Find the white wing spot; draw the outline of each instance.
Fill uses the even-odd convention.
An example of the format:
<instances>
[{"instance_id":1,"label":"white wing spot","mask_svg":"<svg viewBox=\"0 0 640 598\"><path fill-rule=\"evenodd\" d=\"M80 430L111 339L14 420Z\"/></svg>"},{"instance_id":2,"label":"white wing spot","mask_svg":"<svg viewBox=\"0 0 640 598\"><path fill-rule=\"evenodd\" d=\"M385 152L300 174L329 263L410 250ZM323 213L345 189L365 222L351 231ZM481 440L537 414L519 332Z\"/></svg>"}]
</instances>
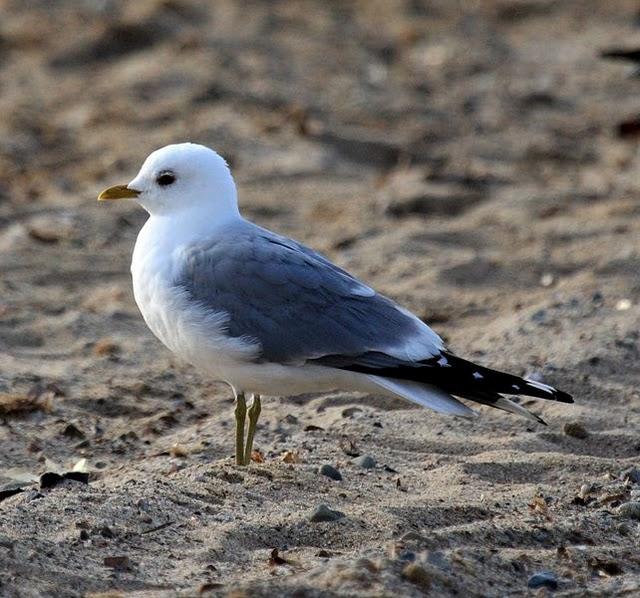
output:
<instances>
[{"instance_id":1,"label":"white wing spot","mask_svg":"<svg viewBox=\"0 0 640 598\"><path fill-rule=\"evenodd\" d=\"M555 391L556 390L552 387L546 384L528 379L525 381L531 386L538 389L553 395Z\"/></svg>"},{"instance_id":2,"label":"white wing spot","mask_svg":"<svg viewBox=\"0 0 640 598\"><path fill-rule=\"evenodd\" d=\"M363 284L358 282L353 286L351 290L352 294L356 296L367 297L373 297L376 293L373 289Z\"/></svg>"},{"instance_id":3,"label":"white wing spot","mask_svg":"<svg viewBox=\"0 0 640 598\"><path fill-rule=\"evenodd\" d=\"M480 380L484 378L484 376L478 372L474 372L473 374L473 378L477 380Z\"/></svg>"},{"instance_id":4,"label":"white wing spot","mask_svg":"<svg viewBox=\"0 0 640 598\"><path fill-rule=\"evenodd\" d=\"M441 356L439 360L437 362L438 365L442 367L450 367L450 363L449 365L447 358L445 356Z\"/></svg>"},{"instance_id":5,"label":"white wing spot","mask_svg":"<svg viewBox=\"0 0 640 598\"><path fill-rule=\"evenodd\" d=\"M514 384L513 383L512 388L518 391L520 390L520 386L516 384Z\"/></svg>"}]
</instances>

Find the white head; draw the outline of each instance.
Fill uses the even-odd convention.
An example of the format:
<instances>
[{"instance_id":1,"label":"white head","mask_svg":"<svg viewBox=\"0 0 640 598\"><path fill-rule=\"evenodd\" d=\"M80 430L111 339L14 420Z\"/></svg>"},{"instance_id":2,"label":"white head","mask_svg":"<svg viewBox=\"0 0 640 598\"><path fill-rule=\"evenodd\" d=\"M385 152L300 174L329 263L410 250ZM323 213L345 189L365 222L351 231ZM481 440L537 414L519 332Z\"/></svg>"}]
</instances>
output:
<instances>
[{"instance_id":1,"label":"white head","mask_svg":"<svg viewBox=\"0 0 640 598\"><path fill-rule=\"evenodd\" d=\"M214 218L238 215L236 186L225 160L214 151L204 146L192 143L181 143L166 146L151 153L147 158L135 178L126 185L118 185L107 189L100 194L98 200L107 200L132 198L153 216L171 216L189 212L203 216L210 215Z\"/></svg>"}]
</instances>

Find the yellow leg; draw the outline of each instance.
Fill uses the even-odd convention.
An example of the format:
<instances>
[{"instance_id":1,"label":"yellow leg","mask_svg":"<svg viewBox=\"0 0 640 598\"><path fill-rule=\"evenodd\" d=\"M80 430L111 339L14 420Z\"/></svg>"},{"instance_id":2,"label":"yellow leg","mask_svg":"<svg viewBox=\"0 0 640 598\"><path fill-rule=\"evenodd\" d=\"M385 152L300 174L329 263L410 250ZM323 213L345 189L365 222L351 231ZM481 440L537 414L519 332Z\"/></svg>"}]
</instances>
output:
<instances>
[{"instance_id":1,"label":"yellow leg","mask_svg":"<svg viewBox=\"0 0 640 598\"><path fill-rule=\"evenodd\" d=\"M248 416L249 424L245 448L244 459L245 466L250 463L257 422L259 418L261 410L261 406L260 395L254 393L252 403L248 410Z\"/></svg>"},{"instance_id":2,"label":"yellow leg","mask_svg":"<svg viewBox=\"0 0 640 598\"><path fill-rule=\"evenodd\" d=\"M244 465L244 430L246 414L247 413L245 397L243 392L238 392L236 396L235 416L236 422L236 465Z\"/></svg>"}]
</instances>

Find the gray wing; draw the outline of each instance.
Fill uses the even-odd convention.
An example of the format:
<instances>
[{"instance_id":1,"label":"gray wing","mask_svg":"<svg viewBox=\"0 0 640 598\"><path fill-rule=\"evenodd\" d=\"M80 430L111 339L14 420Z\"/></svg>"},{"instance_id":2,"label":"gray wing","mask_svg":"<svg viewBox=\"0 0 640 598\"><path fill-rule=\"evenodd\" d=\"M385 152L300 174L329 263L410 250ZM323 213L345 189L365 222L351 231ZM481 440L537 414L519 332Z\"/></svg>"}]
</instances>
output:
<instances>
[{"instance_id":1,"label":"gray wing","mask_svg":"<svg viewBox=\"0 0 640 598\"><path fill-rule=\"evenodd\" d=\"M190 298L208 310L225 315L227 331L230 336L244 338L260 344L260 360L280 363L302 363L327 356L354 357L374 352L407 361L429 358L439 353L443 346L441 339L423 322L385 297L377 293L315 252L295 242L248 223L225 232L208 242L183 248L179 261L181 265L175 282Z\"/></svg>"}]
</instances>

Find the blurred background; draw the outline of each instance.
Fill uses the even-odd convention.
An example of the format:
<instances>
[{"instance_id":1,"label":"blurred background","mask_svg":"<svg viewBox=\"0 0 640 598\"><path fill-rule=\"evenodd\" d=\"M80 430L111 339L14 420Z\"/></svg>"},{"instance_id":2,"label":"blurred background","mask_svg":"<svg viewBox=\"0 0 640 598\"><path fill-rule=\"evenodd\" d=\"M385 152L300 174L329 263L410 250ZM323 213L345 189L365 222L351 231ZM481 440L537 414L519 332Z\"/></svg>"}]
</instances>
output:
<instances>
[{"instance_id":1,"label":"blurred background","mask_svg":"<svg viewBox=\"0 0 640 598\"><path fill-rule=\"evenodd\" d=\"M393 494L406 521L464 522L478 500L465 488L481 486L488 497L501 482L516 477L524 512L534 484L565 497L563 517L573 517L571 498L585 479L606 467L615 472L638 455L640 296L640 230L639 89L640 7L636 0L474 0L249 1L141 0L0 0L0 399L0 473L19 468L39 473L51 461L69 466L82 457L103 477L90 491L110 498L100 515L123 526L123 504L144 498L145 486L123 487L127 470L147 482L226 460L232 431L230 393L175 360L150 336L133 302L128 271L132 246L146 215L132 204L98 205L95 200L102 187L129 182L152 149L187 139L216 148L231 164L245 216L310 245L425 318L461 354L486 364L542 378L580 397L575 407L534 406L556 429L523 432L524 422L492 413L472 424L412 410L407 404L373 400L344 416L343 406L357 400L343 395L267 403L257 442L276 477L289 475L272 464L284 449L310 464L341 452L333 434L351 434L424 490L424 495ZM279 508L304 509L321 490L340 508L343 500L310 478L302 480L295 496L278 496L266 527L221 548L222 563L211 555L221 579L242 579L247 544L257 551L287 542L292 546L323 547L320 539L302 540L292 531L269 536ZM66 577L65 537L43 501L21 513L7 507L14 536L40 552L38 540L47 537L51 551L33 562L45 593L62 580L86 589L111 587ZM390 536L397 522L384 510L389 494L372 486L351 491L344 477L348 501L364 492L370 535L355 526L332 538L345 554L355 556ZM187 544L180 545L191 560L178 571L165 559L161 533L144 546L157 560L139 579L188 585L201 565ZM453 491L441 500L465 503L434 514L425 505L448 484L432 487L420 475L440 466ZM450 584L492 594L478 562ZM504 587L520 588L522 571L506 561L490 574ZM606 514L591 514L591 546L610 540ZM82 507L70 491L55 508L63 524ZM556 461L530 455L559 453L575 459L559 487ZM562 433L562 425L579 422L588 432L588 442ZM79 559L89 568L108 550L97 544ZM491 464L460 474L456 462L476 458ZM327 448L304 427L313 423L327 429ZM201 519L198 526L216 535L226 520ZM42 510L41 528L27 541L34 508ZM168 512L175 508L165 487L155 487ZM191 511L207 512L195 498L183 498ZM524 534L523 545L541 547L542 539ZM504 452L480 456L495 441ZM404 433L409 424L418 436L412 445ZM490 542L479 527L477 546ZM22 566L19 553L5 570ZM187 449L168 454L174 442ZM480 576L465 585L469 570Z\"/></svg>"},{"instance_id":2,"label":"blurred background","mask_svg":"<svg viewBox=\"0 0 640 598\"><path fill-rule=\"evenodd\" d=\"M190 140L212 146L227 158L237 179L244 214L267 226L302 239L406 303L426 319L440 320L443 332L455 334L455 315L486 315L493 321L505 298L517 309L548 297L556 285L579 285L582 293L603 293L602 276L618 275L615 302L637 300L637 246L631 242L639 219L637 67L623 56L640 44L640 16L635 2L555 2L547 0L503 0L470 2L395 0L351 2L198 2L186 0L82 0L27 3L3 0L0 36L0 199L0 245L16 276L55 271L59 294L85 292L87 281L100 285L127 269L131 246L145 215L129 205L97 206L93 200L103 186L130 181L149 152L168 143ZM53 310L55 290L44 284L37 295ZM4 311L25 307L4 293Z\"/></svg>"}]
</instances>

